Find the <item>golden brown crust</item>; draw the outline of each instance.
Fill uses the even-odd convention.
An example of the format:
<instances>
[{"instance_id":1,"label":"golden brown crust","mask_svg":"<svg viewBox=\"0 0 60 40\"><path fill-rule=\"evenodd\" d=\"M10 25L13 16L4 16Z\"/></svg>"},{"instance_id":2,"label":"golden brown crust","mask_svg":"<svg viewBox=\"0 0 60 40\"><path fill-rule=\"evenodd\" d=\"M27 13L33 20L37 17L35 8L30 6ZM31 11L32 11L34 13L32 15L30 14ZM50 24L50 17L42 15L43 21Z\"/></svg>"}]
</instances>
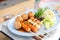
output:
<instances>
[{"instance_id":1,"label":"golden brown crust","mask_svg":"<svg viewBox=\"0 0 60 40\"><path fill-rule=\"evenodd\" d=\"M21 24L24 30L27 30L25 31L30 32L31 31L30 27L29 27L25 24L23 23L25 22L21 22Z\"/></svg>"},{"instance_id":2,"label":"golden brown crust","mask_svg":"<svg viewBox=\"0 0 60 40\"><path fill-rule=\"evenodd\" d=\"M34 19L34 14L31 12L29 12L27 16L27 14L23 14L20 16L16 17L14 25L15 28L18 29L18 32L20 28L20 32L21 31L25 32L23 31L27 32L31 32L31 31L35 32L39 31L37 30L41 28L37 26L40 26L41 25L40 21L35 18ZM29 20L28 18L29 16Z\"/></svg>"},{"instance_id":3,"label":"golden brown crust","mask_svg":"<svg viewBox=\"0 0 60 40\"><path fill-rule=\"evenodd\" d=\"M34 17L34 13L33 12L29 12L28 15L29 18Z\"/></svg>"},{"instance_id":4,"label":"golden brown crust","mask_svg":"<svg viewBox=\"0 0 60 40\"><path fill-rule=\"evenodd\" d=\"M28 22L28 24L27 24L33 32L37 32L38 31L36 27L35 27Z\"/></svg>"},{"instance_id":5,"label":"golden brown crust","mask_svg":"<svg viewBox=\"0 0 60 40\"><path fill-rule=\"evenodd\" d=\"M19 22L23 21L23 18L19 16L17 17L16 17L15 21L21 21Z\"/></svg>"},{"instance_id":6,"label":"golden brown crust","mask_svg":"<svg viewBox=\"0 0 60 40\"><path fill-rule=\"evenodd\" d=\"M28 19L28 15L27 14L23 14L20 16L24 19L22 20L27 20Z\"/></svg>"},{"instance_id":7,"label":"golden brown crust","mask_svg":"<svg viewBox=\"0 0 60 40\"><path fill-rule=\"evenodd\" d=\"M15 21L14 26L16 29L20 29L21 27L21 23L20 22L16 22Z\"/></svg>"}]
</instances>

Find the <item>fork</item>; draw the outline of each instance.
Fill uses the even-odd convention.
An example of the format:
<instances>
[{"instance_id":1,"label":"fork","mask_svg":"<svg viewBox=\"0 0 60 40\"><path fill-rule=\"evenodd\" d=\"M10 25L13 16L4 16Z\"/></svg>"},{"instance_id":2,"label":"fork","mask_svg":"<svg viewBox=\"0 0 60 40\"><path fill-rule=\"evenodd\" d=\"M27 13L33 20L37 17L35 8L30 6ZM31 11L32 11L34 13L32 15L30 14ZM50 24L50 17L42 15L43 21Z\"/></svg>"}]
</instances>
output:
<instances>
[{"instance_id":1,"label":"fork","mask_svg":"<svg viewBox=\"0 0 60 40\"><path fill-rule=\"evenodd\" d=\"M46 33L42 35L41 35L31 32L33 35L36 35L31 37L34 38L36 40L42 40L42 38L45 38L43 37L47 35L47 33Z\"/></svg>"},{"instance_id":2,"label":"fork","mask_svg":"<svg viewBox=\"0 0 60 40\"><path fill-rule=\"evenodd\" d=\"M35 33L31 32L33 35L36 35L31 37L34 38L36 40L42 40L42 38L45 38L43 37L47 35L47 33L43 34L44 35L39 35ZM5 24L1 25L6 28L7 25Z\"/></svg>"},{"instance_id":3,"label":"fork","mask_svg":"<svg viewBox=\"0 0 60 40\"><path fill-rule=\"evenodd\" d=\"M46 32L45 34L36 36L32 36L32 38L34 38L36 40L42 40L44 37L45 36L48 34Z\"/></svg>"}]
</instances>

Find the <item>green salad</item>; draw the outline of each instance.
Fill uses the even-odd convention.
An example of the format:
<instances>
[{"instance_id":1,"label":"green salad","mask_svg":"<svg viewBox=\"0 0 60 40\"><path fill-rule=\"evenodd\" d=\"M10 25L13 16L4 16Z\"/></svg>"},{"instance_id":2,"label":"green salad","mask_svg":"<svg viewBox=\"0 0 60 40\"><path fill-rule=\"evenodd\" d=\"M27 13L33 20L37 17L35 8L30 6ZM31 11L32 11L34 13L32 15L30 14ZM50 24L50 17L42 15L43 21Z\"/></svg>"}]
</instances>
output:
<instances>
[{"instance_id":1,"label":"green salad","mask_svg":"<svg viewBox=\"0 0 60 40\"><path fill-rule=\"evenodd\" d=\"M44 11L48 9L46 8L38 8L37 12L35 12L35 17L39 18L43 17Z\"/></svg>"},{"instance_id":2,"label":"green salad","mask_svg":"<svg viewBox=\"0 0 60 40\"><path fill-rule=\"evenodd\" d=\"M43 17L45 19L41 20L41 21L47 30L48 29L49 29L54 26L56 18L55 19L55 15L53 11L49 9L45 8L38 8L37 12L35 12L35 17L38 18L42 18Z\"/></svg>"}]
</instances>

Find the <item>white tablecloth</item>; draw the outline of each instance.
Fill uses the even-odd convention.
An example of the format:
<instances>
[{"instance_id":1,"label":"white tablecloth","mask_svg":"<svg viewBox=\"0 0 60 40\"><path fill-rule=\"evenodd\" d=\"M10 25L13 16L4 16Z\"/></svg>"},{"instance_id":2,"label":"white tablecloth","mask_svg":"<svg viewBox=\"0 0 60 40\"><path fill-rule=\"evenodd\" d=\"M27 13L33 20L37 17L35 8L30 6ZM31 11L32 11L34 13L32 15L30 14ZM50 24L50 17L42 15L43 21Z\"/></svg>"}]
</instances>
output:
<instances>
[{"instance_id":1,"label":"white tablecloth","mask_svg":"<svg viewBox=\"0 0 60 40\"><path fill-rule=\"evenodd\" d=\"M0 25L1 30L9 36L15 40L35 40L31 37L25 37L16 35L12 33L8 30L7 26L5 27L1 26L4 24L4 25L7 24L8 21L5 22ZM58 40L60 36L60 23L58 23L56 32L53 34L49 34L52 36L47 38L48 39L42 39L45 40Z\"/></svg>"},{"instance_id":2,"label":"white tablecloth","mask_svg":"<svg viewBox=\"0 0 60 40\"><path fill-rule=\"evenodd\" d=\"M56 32L49 38L45 40L59 40L60 34L60 22L57 27L57 28Z\"/></svg>"}]
</instances>

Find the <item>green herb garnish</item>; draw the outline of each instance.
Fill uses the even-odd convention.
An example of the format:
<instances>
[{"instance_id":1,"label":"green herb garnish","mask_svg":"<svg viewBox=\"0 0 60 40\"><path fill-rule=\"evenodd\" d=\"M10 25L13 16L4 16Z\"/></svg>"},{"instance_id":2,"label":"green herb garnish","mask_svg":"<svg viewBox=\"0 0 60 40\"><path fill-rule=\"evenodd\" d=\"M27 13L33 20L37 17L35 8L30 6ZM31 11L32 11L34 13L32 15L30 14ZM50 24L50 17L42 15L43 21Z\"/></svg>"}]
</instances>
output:
<instances>
[{"instance_id":1,"label":"green herb garnish","mask_svg":"<svg viewBox=\"0 0 60 40\"><path fill-rule=\"evenodd\" d=\"M40 18L43 17L43 14L46 9L47 11L47 8L42 9L44 8L38 8L37 12L35 12L35 16L36 18Z\"/></svg>"}]
</instances>

